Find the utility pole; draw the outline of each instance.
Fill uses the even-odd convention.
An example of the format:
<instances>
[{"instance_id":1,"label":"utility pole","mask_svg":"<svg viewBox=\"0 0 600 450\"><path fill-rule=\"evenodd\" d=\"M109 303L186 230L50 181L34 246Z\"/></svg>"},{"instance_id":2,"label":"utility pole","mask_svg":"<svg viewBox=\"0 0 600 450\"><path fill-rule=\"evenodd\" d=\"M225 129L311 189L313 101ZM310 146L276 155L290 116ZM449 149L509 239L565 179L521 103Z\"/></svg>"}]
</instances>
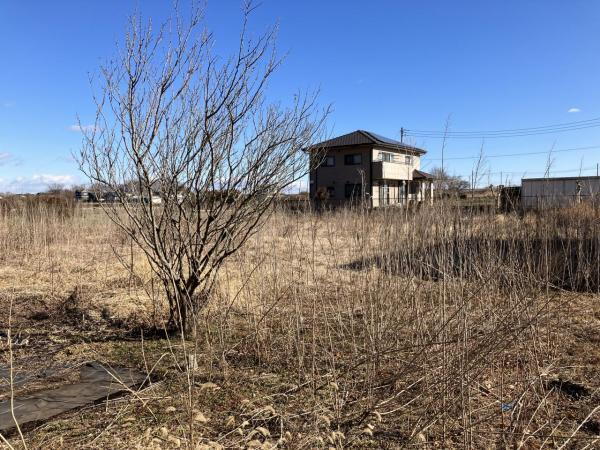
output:
<instances>
[{"instance_id":1,"label":"utility pole","mask_svg":"<svg viewBox=\"0 0 600 450\"><path fill-rule=\"evenodd\" d=\"M405 131L403 127L402 126L400 131L401 137L400 135L401 139L400 142L403 143L404 133Z\"/></svg>"},{"instance_id":2,"label":"utility pole","mask_svg":"<svg viewBox=\"0 0 600 450\"><path fill-rule=\"evenodd\" d=\"M596 176L599 176L599 168L600 164L598 163L597 162L596 169Z\"/></svg>"}]
</instances>

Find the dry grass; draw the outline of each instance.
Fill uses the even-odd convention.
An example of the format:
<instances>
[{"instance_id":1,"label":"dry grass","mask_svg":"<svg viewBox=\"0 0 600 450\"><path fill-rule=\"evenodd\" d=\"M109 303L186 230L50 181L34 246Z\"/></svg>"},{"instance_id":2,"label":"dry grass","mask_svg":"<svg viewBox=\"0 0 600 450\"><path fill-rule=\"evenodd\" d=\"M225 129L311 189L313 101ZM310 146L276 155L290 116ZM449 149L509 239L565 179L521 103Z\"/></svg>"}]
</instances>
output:
<instances>
[{"instance_id":1,"label":"dry grass","mask_svg":"<svg viewBox=\"0 0 600 450\"><path fill-rule=\"evenodd\" d=\"M438 207L407 214L404 210L331 212L319 215L277 212L251 243L231 259L221 273L218 290L204 314L197 343L148 335L152 327L161 327L165 312L157 284L143 259L97 209L78 208L68 217L41 206L38 215L6 214L0 222L0 296L15 305L14 324L30 344L15 349L16 368L94 359L152 370L156 381L136 398L120 399L61 417L24 434L30 447L49 448L78 447L109 448L200 446L314 448L318 447L517 448L593 448L598 445L599 411L592 414L600 399L597 371L600 364L598 286L599 211L583 210L527 216L472 216ZM182 345L196 348L200 368L186 374ZM35 313L48 312L49 318L35 321ZM133 264L134 276L122 264Z\"/></svg>"}]
</instances>

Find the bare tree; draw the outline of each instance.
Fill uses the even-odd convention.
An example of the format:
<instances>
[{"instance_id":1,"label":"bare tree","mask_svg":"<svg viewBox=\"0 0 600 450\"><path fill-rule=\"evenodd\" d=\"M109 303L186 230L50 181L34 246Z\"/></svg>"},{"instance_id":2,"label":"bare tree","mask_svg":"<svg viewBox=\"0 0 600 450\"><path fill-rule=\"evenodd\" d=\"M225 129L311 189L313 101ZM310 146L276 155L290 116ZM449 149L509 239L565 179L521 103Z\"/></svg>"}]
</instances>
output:
<instances>
[{"instance_id":1,"label":"bare tree","mask_svg":"<svg viewBox=\"0 0 600 450\"><path fill-rule=\"evenodd\" d=\"M550 172L554 164L555 160L553 156L553 152L556 144L556 142L554 142L551 147L548 153L545 169L544 174L544 178L549 178L550 176Z\"/></svg>"},{"instance_id":2,"label":"bare tree","mask_svg":"<svg viewBox=\"0 0 600 450\"><path fill-rule=\"evenodd\" d=\"M475 188L480 185L485 173L487 162L484 152L484 142L482 141L479 153L477 159L473 165L471 181L471 191L472 195Z\"/></svg>"},{"instance_id":3,"label":"bare tree","mask_svg":"<svg viewBox=\"0 0 600 450\"><path fill-rule=\"evenodd\" d=\"M52 194L60 194L64 192L67 188L63 185L59 183L49 183L46 188L45 193Z\"/></svg>"},{"instance_id":4,"label":"bare tree","mask_svg":"<svg viewBox=\"0 0 600 450\"><path fill-rule=\"evenodd\" d=\"M441 173L445 173L444 159L445 151L446 146L448 137L448 133L450 129L450 126L452 114L450 113L449 113L446 119L445 123L442 143L441 148Z\"/></svg>"},{"instance_id":5,"label":"bare tree","mask_svg":"<svg viewBox=\"0 0 600 450\"><path fill-rule=\"evenodd\" d=\"M322 110L316 104L317 94L296 94L288 108L265 100L267 83L281 63L275 52L275 28L253 39L248 36L247 23L254 6L246 5L243 11L243 21L236 53L225 61L212 54L213 37L202 25L202 11L194 6L186 21L176 10L173 18L156 31L136 16L131 19L124 46L115 58L102 67L95 100L97 111L94 127L83 127L84 143L78 158L81 170L98 186L114 193L116 201L103 206L112 220L143 250L154 272L162 282L170 310L170 325L179 327L186 333L194 330L195 317L206 303L214 287L217 274L224 261L244 244L263 224L277 195L308 172L309 164L305 150L321 139L329 108ZM161 203L151 201L159 194Z\"/></svg>"},{"instance_id":6,"label":"bare tree","mask_svg":"<svg viewBox=\"0 0 600 450\"><path fill-rule=\"evenodd\" d=\"M465 189L469 188L469 182L465 180L461 177L457 175L451 175L440 167L435 167L431 170L434 180L434 189L439 192L451 192L456 193Z\"/></svg>"}]
</instances>

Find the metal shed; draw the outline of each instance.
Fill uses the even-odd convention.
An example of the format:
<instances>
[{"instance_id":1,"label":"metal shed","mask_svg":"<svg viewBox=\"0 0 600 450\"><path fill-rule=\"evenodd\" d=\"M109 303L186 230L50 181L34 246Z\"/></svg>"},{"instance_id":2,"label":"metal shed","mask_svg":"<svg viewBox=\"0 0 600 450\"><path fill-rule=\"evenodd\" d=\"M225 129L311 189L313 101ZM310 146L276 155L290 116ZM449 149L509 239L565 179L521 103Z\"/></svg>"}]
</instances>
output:
<instances>
[{"instance_id":1,"label":"metal shed","mask_svg":"<svg viewBox=\"0 0 600 450\"><path fill-rule=\"evenodd\" d=\"M583 176L579 177L537 178L522 179L521 200L522 209L534 209L552 207L562 207L583 202L593 202L597 204L600 199L600 176Z\"/></svg>"}]
</instances>

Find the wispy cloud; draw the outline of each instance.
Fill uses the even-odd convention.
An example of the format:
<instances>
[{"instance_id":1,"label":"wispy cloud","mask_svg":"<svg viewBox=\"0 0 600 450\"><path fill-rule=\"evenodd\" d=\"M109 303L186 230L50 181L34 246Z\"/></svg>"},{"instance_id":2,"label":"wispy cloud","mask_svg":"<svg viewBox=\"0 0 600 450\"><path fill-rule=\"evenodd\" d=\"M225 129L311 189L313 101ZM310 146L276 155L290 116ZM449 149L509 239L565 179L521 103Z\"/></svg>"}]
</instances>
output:
<instances>
[{"instance_id":1,"label":"wispy cloud","mask_svg":"<svg viewBox=\"0 0 600 450\"><path fill-rule=\"evenodd\" d=\"M59 155L54 158L54 161L58 161L62 163L66 163L73 164L73 163L77 164L77 160L73 155L69 154L62 154L64 155Z\"/></svg>"},{"instance_id":2,"label":"wispy cloud","mask_svg":"<svg viewBox=\"0 0 600 450\"><path fill-rule=\"evenodd\" d=\"M10 108L16 105L14 101L10 101L6 100L2 102L2 106L5 108Z\"/></svg>"},{"instance_id":3,"label":"wispy cloud","mask_svg":"<svg viewBox=\"0 0 600 450\"><path fill-rule=\"evenodd\" d=\"M13 154L9 152L0 152L0 166L10 165L14 165L16 166L21 164L21 159L17 157Z\"/></svg>"},{"instance_id":4,"label":"wispy cloud","mask_svg":"<svg viewBox=\"0 0 600 450\"><path fill-rule=\"evenodd\" d=\"M68 187L72 186L78 182L77 178L72 175L36 174L28 177L18 177L10 179L6 179L0 178L0 192L21 193L35 193L45 191L50 185L59 185L63 187Z\"/></svg>"},{"instance_id":5,"label":"wispy cloud","mask_svg":"<svg viewBox=\"0 0 600 450\"><path fill-rule=\"evenodd\" d=\"M69 127L70 131L81 132L90 132L95 130L96 129L94 125L84 125L74 124Z\"/></svg>"},{"instance_id":6,"label":"wispy cloud","mask_svg":"<svg viewBox=\"0 0 600 450\"><path fill-rule=\"evenodd\" d=\"M573 107L571 108L566 112L571 113L577 113L581 111L579 108Z\"/></svg>"},{"instance_id":7,"label":"wispy cloud","mask_svg":"<svg viewBox=\"0 0 600 450\"><path fill-rule=\"evenodd\" d=\"M13 157L13 155L7 152L0 152L0 166L5 164L10 161Z\"/></svg>"}]
</instances>

